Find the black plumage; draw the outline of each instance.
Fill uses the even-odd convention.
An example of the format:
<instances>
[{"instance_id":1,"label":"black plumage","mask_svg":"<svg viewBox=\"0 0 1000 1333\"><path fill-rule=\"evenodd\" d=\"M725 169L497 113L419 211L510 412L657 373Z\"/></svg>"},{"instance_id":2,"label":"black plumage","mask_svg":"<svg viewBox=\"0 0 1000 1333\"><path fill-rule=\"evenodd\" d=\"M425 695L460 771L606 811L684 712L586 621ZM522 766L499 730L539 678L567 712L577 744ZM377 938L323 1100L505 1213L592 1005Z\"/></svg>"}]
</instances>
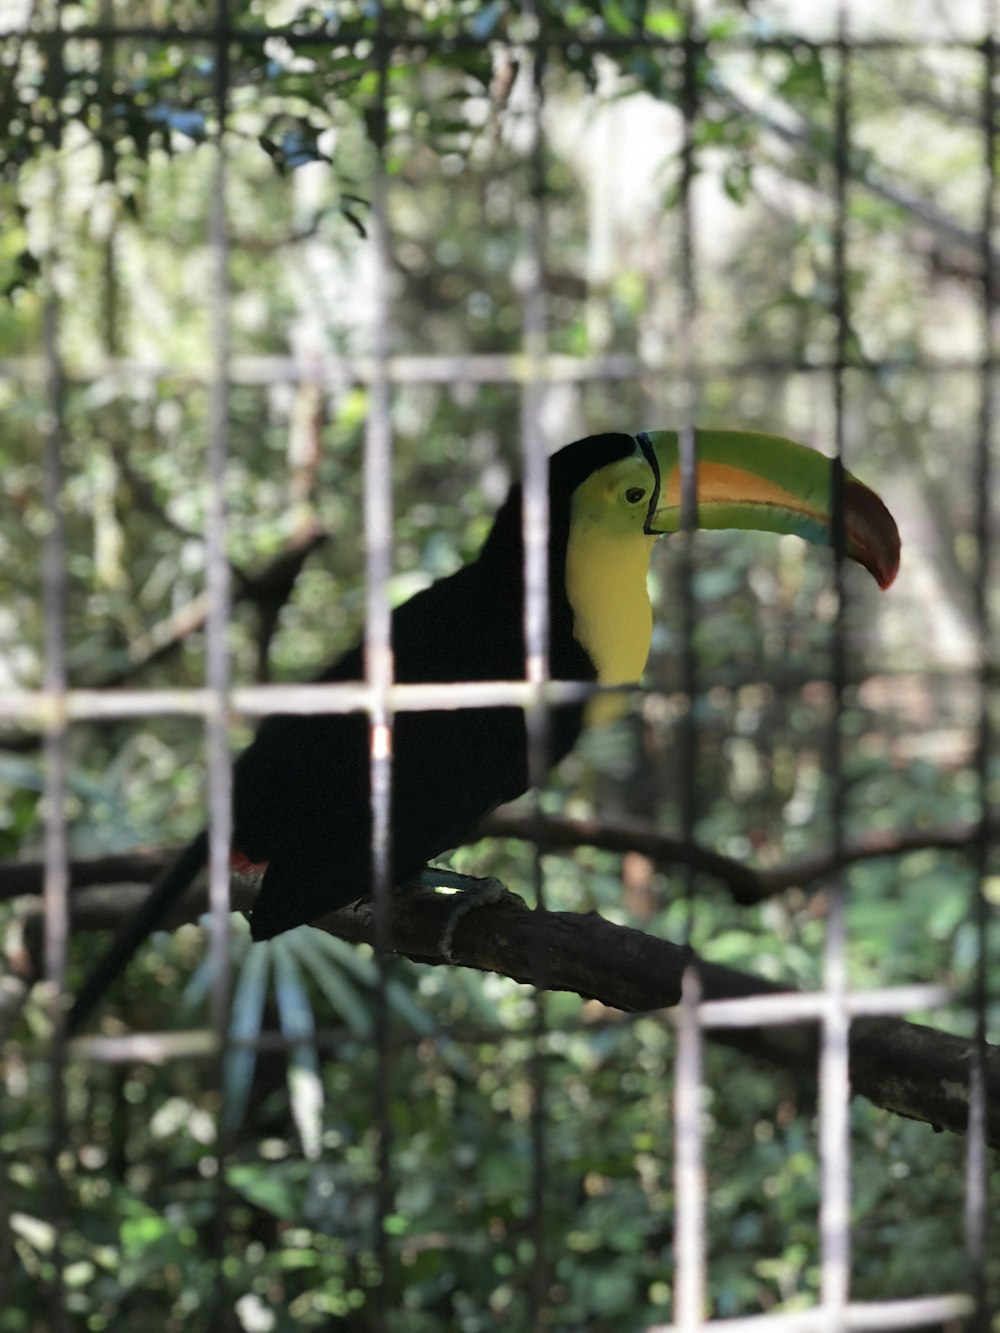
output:
<instances>
[{"instance_id":1,"label":"black plumage","mask_svg":"<svg viewBox=\"0 0 1000 1333\"><path fill-rule=\"evenodd\" d=\"M357 714L272 715L234 766L233 849L251 862L268 864L250 920L254 939L266 939L371 893L370 767L367 717ZM399 713L394 724L391 842L393 883L404 884L418 876L429 860L458 844L484 814L528 787L527 735L523 709L507 706ZM514 485L477 559L411 598L391 616L395 679L405 683L525 679L523 548L521 486ZM590 474L633 453L635 440L626 434L604 434L576 442L552 456L549 471L549 673L554 680L594 681L597 669L574 636L573 612L566 593L565 569L573 491ZM83 986L69 1017L73 1027L88 1013L138 946L189 886L205 862L206 834L200 834L165 874ZM549 733L551 762L556 763L572 748L582 726L583 704L554 708ZM358 645L320 675L321 682L363 679L363 650Z\"/></svg>"},{"instance_id":2,"label":"black plumage","mask_svg":"<svg viewBox=\"0 0 1000 1333\"><path fill-rule=\"evenodd\" d=\"M645 579L652 543L681 524L681 437L675 431L590 436L557 452L549 463L549 675L556 680L626 684L640 679L648 655L653 623ZM371 894L370 729L364 715L284 715L267 718L234 769L233 866L265 865L261 889L251 915L252 934L260 941ZM838 463L797 442L752 431L700 430L694 476L699 526L796 533L817 544L834 542L836 510L842 522L842 552L869 570L883 589L891 584L899 567L900 543L897 525L879 497ZM420 875L429 860L460 842L486 812L523 792L529 783L524 712L515 705L401 713L395 723L391 827L393 884L404 886ZM521 489L514 486L476 560L414 597L391 616L396 680L406 684L525 679L525 603ZM145 937L194 879L205 862L207 838L202 832L165 874L88 978L70 1014L70 1027L80 1022ZM604 720L615 713L614 701L603 699L591 709L578 702L551 710L548 757L555 763L571 748L585 719ZM363 652L359 646L334 663L319 679L349 682L363 677Z\"/></svg>"}]
</instances>

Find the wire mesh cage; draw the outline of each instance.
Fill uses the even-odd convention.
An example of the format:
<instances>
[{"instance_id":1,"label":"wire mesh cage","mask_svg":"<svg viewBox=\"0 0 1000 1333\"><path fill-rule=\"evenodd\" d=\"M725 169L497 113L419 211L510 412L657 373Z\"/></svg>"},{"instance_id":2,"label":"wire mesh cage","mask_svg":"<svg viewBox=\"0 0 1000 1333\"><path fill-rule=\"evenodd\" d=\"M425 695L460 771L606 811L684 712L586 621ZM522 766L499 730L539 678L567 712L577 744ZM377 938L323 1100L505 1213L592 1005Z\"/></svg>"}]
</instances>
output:
<instances>
[{"instance_id":1,"label":"wire mesh cage","mask_svg":"<svg viewBox=\"0 0 1000 1333\"><path fill-rule=\"evenodd\" d=\"M130 4L0 6L5 308L0 320L5 595L0 611L3 1167L0 1205L0 1330L235 1328L690 1330L996 1328L1000 1309L995 1149L1000 1141L996 998L994 449L996 7L638 3ZM233 802L232 758L273 715L364 719L366 901L254 944L241 916L254 897L231 860L248 819ZM560 553L548 458L559 445L621 431L654 467L642 561L658 497L673 487L673 536L656 544L649 577L653 615L647 674L567 678L554 649L563 608L589 643ZM412 714L467 719L484 707L516 709L526 731L526 795L469 827L430 891L394 884L397 738ZM514 579L524 589L518 672L399 678L391 611L478 556L511 484L521 479ZM724 428L799 439L831 459L829 489L796 528L774 521L780 476L761 491L768 521L709 522ZM182 841L205 827L204 886L174 907L78 1033L64 1019L110 931L131 917ZM846 510L853 473L883 494L904 536L903 574L885 599L864 575ZM584 567L628 649L627 598L603 553ZM468 874L522 896L477 904L446 892ZM553 770L567 708L598 718ZM314 684L318 668L361 643L363 670ZM460 623L423 623L427 651L462 642ZM642 432L676 431L671 477ZM489 747L473 754L476 782L500 763ZM263 799L284 810L280 770Z\"/></svg>"}]
</instances>

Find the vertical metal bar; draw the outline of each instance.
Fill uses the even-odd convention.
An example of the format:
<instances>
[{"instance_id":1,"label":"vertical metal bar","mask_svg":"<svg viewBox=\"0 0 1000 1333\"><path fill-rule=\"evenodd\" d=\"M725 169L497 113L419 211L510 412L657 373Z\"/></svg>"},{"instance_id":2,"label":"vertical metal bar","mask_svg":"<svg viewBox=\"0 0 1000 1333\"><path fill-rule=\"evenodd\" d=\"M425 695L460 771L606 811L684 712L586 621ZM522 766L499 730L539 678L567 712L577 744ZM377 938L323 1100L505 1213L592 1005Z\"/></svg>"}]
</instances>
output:
<instances>
[{"instance_id":1,"label":"vertical metal bar","mask_svg":"<svg viewBox=\"0 0 1000 1333\"><path fill-rule=\"evenodd\" d=\"M42 333L44 353L46 411L44 421L44 490L47 522L42 561L43 635L43 685L57 701L68 687L65 635L67 549L64 510L65 379L60 348L60 303L53 270L57 259L58 202L61 191L61 171L58 155L60 145L56 143L50 172L51 246L48 256ZM57 990L64 985L68 942L68 861L65 810L66 794L66 726L60 710L47 730L45 740L45 933L44 956L46 978ZM61 63L64 50L57 9L50 45L50 58ZM61 83L61 70L53 79Z\"/></svg>"},{"instance_id":2,"label":"vertical metal bar","mask_svg":"<svg viewBox=\"0 0 1000 1333\"><path fill-rule=\"evenodd\" d=\"M526 680L539 687L549 679L548 496L548 463L540 423L546 388L537 371L547 352L547 312L543 281L546 228L544 202L544 136L541 122L544 50L541 44L541 24L531 0L526 0L524 11L529 44L524 55L524 71L530 90L529 118L531 141L529 164L529 197L526 210L525 235L527 244L523 310L523 344L527 371L521 397L522 474L523 478L523 537L525 557L525 620ZM546 709L542 707L529 713L529 764L532 780L543 782L547 772Z\"/></svg>"},{"instance_id":3,"label":"vertical metal bar","mask_svg":"<svg viewBox=\"0 0 1000 1333\"><path fill-rule=\"evenodd\" d=\"M850 1283L849 1076L849 1019L846 1000L846 881L842 871L835 871L828 888L828 908L823 957L823 983L827 1006L821 1032L820 1071L820 1179L821 1301L827 1308L831 1330L843 1327ZM833 849L838 863L843 849L845 801L841 728L845 678L843 459L845 443L845 374L849 341L848 279L846 237L850 134L849 110L850 72L845 10L841 6L838 49L838 74L834 95L834 312L836 321L833 389L835 457L831 471L831 523L833 539L833 574L836 608L831 634L831 672L834 712L829 731L828 758Z\"/></svg>"},{"instance_id":4,"label":"vertical metal bar","mask_svg":"<svg viewBox=\"0 0 1000 1333\"><path fill-rule=\"evenodd\" d=\"M65 987L69 928L69 879L66 817L67 787L67 728L60 701L68 684L65 635L67 547L64 510L65 380L60 347L60 304L55 275L61 231L59 222L62 179L61 132L57 129L49 178L50 235L43 314L43 341L47 405L44 423L44 492L47 523L42 555L43 683L52 696L56 711L45 732L44 883L44 969L52 1000L53 1038L50 1066L51 1098L48 1156L52 1190L51 1218L56 1234L48 1315L55 1333L66 1329L63 1243L67 1209L61 1157L68 1140L64 1076L66 1049L61 1003ZM54 6L49 46L50 86L57 117L61 117L65 51L59 6Z\"/></svg>"},{"instance_id":5,"label":"vertical metal bar","mask_svg":"<svg viewBox=\"0 0 1000 1333\"><path fill-rule=\"evenodd\" d=\"M211 961L210 1023L218 1039L213 1071L215 1086L222 1091L229 999L231 796L232 783L228 731L230 676L228 637L231 608L230 571L226 550L227 524L226 489L229 436L229 239L227 217L226 121L228 112L230 18L228 0L216 0L214 45L216 137L209 223L212 377L210 386L205 527L205 582L208 605L206 624L206 685L212 700L205 727L208 790L209 954ZM224 1261L227 1233L227 1212L223 1156L227 1148L219 1133L212 1243L217 1276L215 1318L222 1330L232 1327L232 1303L227 1299ZM217 1124L222 1125L226 1108L220 1105Z\"/></svg>"},{"instance_id":6,"label":"vertical metal bar","mask_svg":"<svg viewBox=\"0 0 1000 1333\"><path fill-rule=\"evenodd\" d=\"M681 176L679 198L681 299L681 333L677 359L681 376L682 397L679 442L679 463L681 487L681 520L678 538L680 574L682 648L681 681L688 705L678 734L682 771L689 776L681 790L681 823L683 839L693 843L697 818L697 729L695 709L698 680L698 664L694 638L697 622L693 580L694 534L698 526L697 463L697 420L699 409L699 387L697 377L697 351L699 306L693 196L693 186L696 168L694 135L698 109L698 63L700 51L696 33L693 6L686 7L683 55ZM686 869L684 876L688 910L686 928L688 942L693 928L694 875Z\"/></svg>"},{"instance_id":7,"label":"vertical metal bar","mask_svg":"<svg viewBox=\"0 0 1000 1333\"><path fill-rule=\"evenodd\" d=\"M678 358L682 379L682 413L679 437L679 462L681 489L681 528L678 535L682 649L681 682L687 705L678 733L679 771L685 775L680 795L682 839L689 844L694 842L698 811L697 784L698 742L696 709L699 673L695 640L697 609L694 590L694 533L698 524L697 475L697 426L699 391L696 372L699 310L693 195L695 171L695 131L699 105L698 68L701 50L697 35L695 3L691 0L684 12L681 175L679 201L681 296L681 322ZM697 1017L702 988L696 966L690 966L683 976L675 1066L675 1119L674 1176L676 1205L674 1318L678 1328L695 1330L702 1325L707 1297L704 1139L701 1111L704 1037ZM686 903L685 940L689 945L694 934L695 876L686 868L683 878Z\"/></svg>"},{"instance_id":8,"label":"vertical metal bar","mask_svg":"<svg viewBox=\"0 0 1000 1333\"><path fill-rule=\"evenodd\" d=\"M391 49L385 27L385 6L377 4L376 54L378 77L375 108L370 123L374 149L370 241L372 256L372 365L364 448L364 526L366 550L366 595L365 672L372 696L369 715L372 840L371 849L378 973L375 1001L376 1064L373 1113L377 1136L376 1226L374 1244L378 1281L375 1296L375 1320L379 1329L388 1325L389 1234L387 1224L392 1207L389 1024L387 988L391 967L391 835L392 719L388 697L394 674L387 584L392 572L392 431L388 360L390 352L389 234L385 156L387 129L387 76Z\"/></svg>"},{"instance_id":9,"label":"vertical metal bar","mask_svg":"<svg viewBox=\"0 0 1000 1333\"><path fill-rule=\"evenodd\" d=\"M212 706L206 722L206 745L208 774L210 950L212 961L211 1022L220 1039L226 1030L229 986L229 856L231 841L231 776L228 737L228 704L230 669L227 641L230 612L230 572L226 551L227 520L226 495L228 444L228 389L230 346L229 319L229 243L227 219L227 171L225 137L229 82L229 0L216 0L215 93L217 125L209 236L212 257L211 304L212 372L208 450L208 493L205 519L207 615L206 628L206 684L212 696Z\"/></svg>"},{"instance_id":10,"label":"vertical metal bar","mask_svg":"<svg viewBox=\"0 0 1000 1333\"><path fill-rule=\"evenodd\" d=\"M996 38L998 15L997 0L986 0L984 7L986 25L982 71L983 195L980 237L982 365L977 446L973 481L976 498L975 528L977 556L973 594L974 617L979 641L979 723L975 764L980 814L974 853L974 878L970 911L977 937L977 957L973 987L976 1045L970 1068L966 1174L965 1242L969 1288L975 1304L973 1327L980 1333L986 1333L990 1320L986 1273L986 1240L989 1210L988 1160L986 1141L986 1060L990 913L984 885L990 870L990 807L989 768L993 741L991 677L992 634L988 596L992 557L992 448L995 419L996 321L995 285L997 272L992 236L996 218L997 79Z\"/></svg>"},{"instance_id":11,"label":"vertical metal bar","mask_svg":"<svg viewBox=\"0 0 1000 1333\"><path fill-rule=\"evenodd\" d=\"M533 1044L529 1070L532 1088L530 1127L532 1167L532 1291L533 1327L546 1328L549 1284L546 1236L547 1150L546 1072L542 1049L547 1026L544 949L545 908L544 859L539 792L547 779L550 749L550 715L542 693L549 678L549 532L548 461L540 424L546 388L537 371L547 352L547 308L544 287L546 236L545 195L545 139L542 119L546 47L541 16L533 0L522 0L524 35L523 69L527 87L530 142L528 166L529 193L525 208L526 270L523 303L523 343L526 371L521 398L521 424L523 504L525 677L537 691L525 712L528 752L528 773L536 832L534 863L536 910L532 965L534 996Z\"/></svg>"},{"instance_id":12,"label":"vertical metal bar","mask_svg":"<svg viewBox=\"0 0 1000 1333\"><path fill-rule=\"evenodd\" d=\"M679 1330L695 1330L701 1327L707 1301L705 1186L705 1172L702 1105L704 1035L698 1020L701 986L697 967L691 966L685 969L678 1015L675 1066L674 1116L675 1262L674 1323Z\"/></svg>"},{"instance_id":13,"label":"vertical metal bar","mask_svg":"<svg viewBox=\"0 0 1000 1333\"><path fill-rule=\"evenodd\" d=\"M111 221L102 248L101 338L104 353L109 361L120 354L119 286L116 265L117 221ZM102 176L113 181L116 166L111 117L111 108L114 102L115 38L109 35L101 40L98 77L101 114L104 121L101 138ZM101 25L113 33L114 21L114 0L100 0L99 15Z\"/></svg>"}]
</instances>

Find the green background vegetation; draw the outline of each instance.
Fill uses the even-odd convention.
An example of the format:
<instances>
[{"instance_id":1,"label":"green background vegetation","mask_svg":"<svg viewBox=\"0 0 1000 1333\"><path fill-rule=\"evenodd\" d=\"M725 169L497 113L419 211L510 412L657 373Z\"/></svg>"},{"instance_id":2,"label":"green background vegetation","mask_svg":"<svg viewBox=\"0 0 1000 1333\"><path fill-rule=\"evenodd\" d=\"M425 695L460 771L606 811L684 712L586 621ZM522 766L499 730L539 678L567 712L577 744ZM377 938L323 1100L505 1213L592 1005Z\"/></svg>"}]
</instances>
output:
<instances>
[{"instance_id":1,"label":"green background vegetation","mask_svg":"<svg viewBox=\"0 0 1000 1333\"><path fill-rule=\"evenodd\" d=\"M685 15L668 3L540 3L548 47L541 180L531 164L527 88L507 49L528 31L516 5L419 0L388 9L391 30L427 38L426 50L396 49L386 75L393 353L440 357L520 351L531 192L542 186L549 349L592 360L593 372L547 393L542 427L552 446L596 430L675 426L684 400L683 355L693 337L701 424L775 430L832 450L836 331L834 129L838 61L827 7L717 3L697 17L702 46L686 84L684 50L654 43L684 37ZM43 5L25 35L1 40L0 459L0 689L37 687L43 671L39 571L45 533L43 312L56 307L65 385L67 644L73 685L196 686L204 680L202 634L153 648L202 592L212 324L209 225L215 166L214 45L164 36L52 42ZM305 929L254 950L234 922L235 1025L329 1039L227 1065L226 1151L219 1161L218 1091L208 1062L69 1064L60 1190L48 1155L51 1093L36 905L4 904L5 969L25 1000L1 1033L0 1333L51 1330L56 1227L61 1226L68 1328L102 1330L375 1328L375 962L363 952ZM904 533L904 572L886 599L856 569L846 572L847 685L841 719L848 837L977 819L976 457L982 377L983 55L937 39L982 39L973 4L952 15L915 3L855 33L921 40L901 50L859 45L851 56L845 443L848 465L883 492ZM368 396L349 365L369 348L370 206L379 105L371 7L237 2L227 140L232 352L228 549L235 568L252 575L313 524L330 534L306 564L266 646L272 679L299 680L356 639L364 610L360 464ZM696 781L699 840L762 867L830 844L832 562L791 539L711 533L695 542L697 774L676 770L681 638L677 553L662 543L653 569L658 621L647 694L615 728L587 737L545 792L550 810L646 817L677 833L685 783ZM532 993L502 978L398 963L390 974L392 1174L387 1327L413 1333L529 1328L532 1311ZM545 1007L546 1234L552 1274L544 1320L554 1328L630 1333L671 1317L673 1033L655 1018L628 1019L562 995ZM724 1316L812 1304L820 1283L815 1082L708 1047L705 1098L711 1314ZM519 460L521 392L510 376L472 383L458 368L393 390L396 601L475 553ZM964 1142L857 1102L852 1107L853 1298L884 1299L962 1289ZM182 841L205 821L203 746L196 724L171 718L71 728L69 822L74 857ZM849 871L850 983L862 987L938 981L967 994L977 961L969 857L927 849ZM708 881L698 886L692 941L704 956L801 987L820 984L826 896L797 889L748 912ZM680 881L584 848L545 860L548 906L601 913L680 941L688 924ZM191 925L146 949L99 1020L108 1031L196 1027L206 1016L205 934ZM11 726L0 737L0 853L37 857L42 838L44 766L36 740ZM694 89L696 326L683 318L679 106ZM91 22L210 28L202 4L63 5L63 28ZM452 863L531 895L534 856L522 843L493 841L457 851ZM230 638L236 680L260 679L263 634L255 606L237 597ZM929 1020L952 1032L972 1031L971 1010L960 1003ZM95 954L94 935L72 943L71 988ZM318 388L308 373L334 356L348 373ZM598 360L632 357L636 373L602 380ZM989 1251L994 1295L1000 1288L996 1222Z\"/></svg>"}]
</instances>

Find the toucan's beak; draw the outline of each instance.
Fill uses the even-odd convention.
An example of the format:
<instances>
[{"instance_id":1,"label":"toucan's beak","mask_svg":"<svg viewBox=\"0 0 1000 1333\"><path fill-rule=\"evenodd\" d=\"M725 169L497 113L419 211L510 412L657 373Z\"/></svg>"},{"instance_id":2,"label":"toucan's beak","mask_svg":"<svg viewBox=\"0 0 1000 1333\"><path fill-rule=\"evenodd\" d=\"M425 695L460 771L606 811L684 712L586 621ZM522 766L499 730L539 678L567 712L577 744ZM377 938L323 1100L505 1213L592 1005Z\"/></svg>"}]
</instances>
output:
<instances>
[{"instance_id":1,"label":"toucan's beak","mask_svg":"<svg viewBox=\"0 0 1000 1333\"><path fill-rule=\"evenodd\" d=\"M833 460L805 446L780 437L750 432L698 430L696 436L697 472L697 527L708 529L738 528L796 534L816 544L833 544L833 489L835 466ZM843 474L843 519L845 553L870 571L882 589L889 588L899 568L900 540L896 523L878 495L845 470ZM647 530L650 534L675 532L681 527L681 493L678 434L674 432L646 432L637 440L659 481L659 493L647 516Z\"/></svg>"}]
</instances>

